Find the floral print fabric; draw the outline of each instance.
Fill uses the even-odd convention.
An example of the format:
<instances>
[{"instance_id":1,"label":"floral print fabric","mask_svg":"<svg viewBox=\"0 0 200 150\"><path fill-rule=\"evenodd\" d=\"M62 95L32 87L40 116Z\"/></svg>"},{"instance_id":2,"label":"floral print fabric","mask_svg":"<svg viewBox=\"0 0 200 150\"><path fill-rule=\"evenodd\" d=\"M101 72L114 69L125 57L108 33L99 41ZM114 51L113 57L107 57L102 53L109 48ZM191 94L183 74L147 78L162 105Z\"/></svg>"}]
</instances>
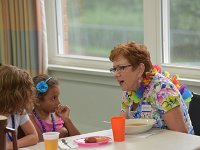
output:
<instances>
[{"instance_id":1,"label":"floral print fabric","mask_svg":"<svg viewBox=\"0 0 200 150\"><path fill-rule=\"evenodd\" d=\"M149 85L146 88L144 92L140 102L136 110L133 111L132 108L133 101L129 97L127 93L127 91L123 92L121 108L121 112L126 112L127 108L128 110L128 114L129 118L147 118L145 119L152 118L158 121L157 122L154 126L155 127L166 129L167 127L163 119L163 114L180 105L181 108L184 116L184 121L186 122L188 129L188 133L193 134L193 128L191 124L191 121L189 116L187 107L179 91L175 86L169 79L158 73L156 73Z\"/></svg>"}]
</instances>

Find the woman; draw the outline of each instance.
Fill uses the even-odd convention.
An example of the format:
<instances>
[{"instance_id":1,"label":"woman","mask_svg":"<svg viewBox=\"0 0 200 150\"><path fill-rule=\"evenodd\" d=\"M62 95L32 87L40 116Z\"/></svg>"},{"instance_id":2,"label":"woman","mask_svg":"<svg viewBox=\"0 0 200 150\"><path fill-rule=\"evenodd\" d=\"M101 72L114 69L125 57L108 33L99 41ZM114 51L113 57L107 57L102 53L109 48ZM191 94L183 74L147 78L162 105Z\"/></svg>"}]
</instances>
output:
<instances>
[{"instance_id":1,"label":"woman","mask_svg":"<svg viewBox=\"0 0 200 150\"><path fill-rule=\"evenodd\" d=\"M190 100L192 96L190 91L187 90L185 86L180 84L176 76L172 76L167 72L161 71L160 66L153 66L150 59L150 55L147 49L144 45L140 45L134 42L127 42L129 43L120 44L113 48L109 57L109 58L113 63L113 68L109 69L112 72L119 83L121 88L125 92L123 92L121 108L121 114L127 118L152 118L157 121L154 127L165 128L171 130L187 133L193 134L193 129L185 102Z\"/></svg>"}]
</instances>

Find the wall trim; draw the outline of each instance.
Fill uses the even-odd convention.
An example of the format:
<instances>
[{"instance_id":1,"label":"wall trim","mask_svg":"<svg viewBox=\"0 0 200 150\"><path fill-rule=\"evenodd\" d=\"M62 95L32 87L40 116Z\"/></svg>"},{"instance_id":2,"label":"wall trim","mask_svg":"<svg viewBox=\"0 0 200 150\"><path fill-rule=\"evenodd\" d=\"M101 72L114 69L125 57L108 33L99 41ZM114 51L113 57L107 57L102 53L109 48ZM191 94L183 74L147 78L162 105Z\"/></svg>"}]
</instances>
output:
<instances>
[{"instance_id":1,"label":"wall trim","mask_svg":"<svg viewBox=\"0 0 200 150\"><path fill-rule=\"evenodd\" d=\"M55 65L49 64L48 66L48 70L49 74L53 74L57 77L61 79L66 80L72 81L89 83L106 85L119 87L119 85L113 75L107 70L96 69L77 67L67 66ZM180 82L186 85L200 87L200 81L199 79L183 78L179 78Z\"/></svg>"},{"instance_id":2,"label":"wall trim","mask_svg":"<svg viewBox=\"0 0 200 150\"><path fill-rule=\"evenodd\" d=\"M68 66L52 65L50 64L48 67L48 73L54 75L58 78L64 80L74 81L79 82L90 83L95 84L99 84L111 86L115 86L119 87L119 85L113 75L107 70L94 69L88 68L84 68Z\"/></svg>"}]
</instances>

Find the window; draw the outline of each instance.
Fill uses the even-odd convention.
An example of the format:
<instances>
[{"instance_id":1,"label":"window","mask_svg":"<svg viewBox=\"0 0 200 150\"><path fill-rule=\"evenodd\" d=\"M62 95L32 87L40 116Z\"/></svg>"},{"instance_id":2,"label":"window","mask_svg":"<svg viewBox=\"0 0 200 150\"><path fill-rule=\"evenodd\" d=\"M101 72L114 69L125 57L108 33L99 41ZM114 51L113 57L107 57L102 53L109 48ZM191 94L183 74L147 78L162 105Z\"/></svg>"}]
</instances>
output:
<instances>
[{"instance_id":1,"label":"window","mask_svg":"<svg viewBox=\"0 0 200 150\"><path fill-rule=\"evenodd\" d=\"M162 0L162 8L163 15L162 19L163 25L163 57L162 61L163 65L173 70L173 72L179 73L186 77L195 78L199 75L200 61L200 20L199 16L200 12L200 4L198 0L195 0L190 2L186 0Z\"/></svg>"},{"instance_id":2,"label":"window","mask_svg":"<svg viewBox=\"0 0 200 150\"><path fill-rule=\"evenodd\" d=\"M164 13L163 22L163 31L165 46L163 46L164 53L163 62L163 63L170 64L178 65L193 66L200 66L200 17L199 19L200 11L200 4L198 0L195 0L190 2L186 0L169 0L167 1L163 0L163 15Z\"/></svg>"},{"instance_id":3,"label":"window","mask_svg":"<svg viewBox=\"0 0 200 150\"><path fill-rule=\"evenodd\" d=\"M143 34L144 36L143 27L143 2L140 0L125 0L127 1L115 0L113 3L113 0L75 0L71 1L64 0L60 0L56 2L57 6L57 10L62 10L63 15L57 14L59 20L62 16L63 23L58 22L59 38L59 49L58 53L62 55L73 55L99 57L108 57L109 53L113 46L119 43L128 41L133 40L143 43Z\"/></svg>"},{"instance_id":4,"label":"window","mask_svg":"<svg viewBox=\"0 0 200 150\"><path fill-rule=\"evenodd\" d=\"M111 64L108 59L109 53L110 51L116 44L133 40L146 45L150 51L153 63L161 65L166 70L170 72L180 74L180 77L192 79L200 79L200 26L199 11L200 3L196 0L191 1L183 0L153 0L149 1L141 0L125 0L127 1L115 0L115 4L112 0L75 0L71 1L63 0L54 0L46 2L46 10L48 39L49 59L49 63L50 65L54 64L75 67L79 67L104 70L108 73ZM55 12L51 10L56 10Z\"/></svg>"},{"instance_id":5,"label":"window","mask_svg":"<svg viewBox=\"0 0 200 150\"><path fill-rule=\"evenodd\" d=\"M111 49L118 43L135 40L140 43L144 43L144 33L143 10L143 1L139 0L125 0L127 1L116 0L113 3L113 0L75 0L71 1L63 0L55 0L46 2L46 10L48 37L49 61L50 64L57 64L61 65L70 66L98 69L106 69L109 73L110 63L108 57ZM56 13L55 13L51 10L56 10ZM52 21L55 20L56 24Z\"/></svg>"}]
</instances>

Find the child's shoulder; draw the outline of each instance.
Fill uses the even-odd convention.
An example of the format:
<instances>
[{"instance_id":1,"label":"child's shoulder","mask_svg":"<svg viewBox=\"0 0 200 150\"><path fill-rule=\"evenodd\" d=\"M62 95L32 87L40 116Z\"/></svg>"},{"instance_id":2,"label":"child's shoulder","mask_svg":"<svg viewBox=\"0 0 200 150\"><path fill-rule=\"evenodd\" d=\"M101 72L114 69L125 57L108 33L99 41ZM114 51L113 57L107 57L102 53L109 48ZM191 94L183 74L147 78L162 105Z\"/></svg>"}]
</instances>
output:
<instances>
[{"instance_id":1,"label":"child's shoulder","mask_svg":"<svg viewBox=\"0 0 200 150\"><path fill-rule=\"evenodd\" d=\"M26 112L25 114L15 114L14 116L15 120L19 122L20 126L21 125L28 121L29 120L30 120L29 116Z\"/></svg>"}]
</instances>

